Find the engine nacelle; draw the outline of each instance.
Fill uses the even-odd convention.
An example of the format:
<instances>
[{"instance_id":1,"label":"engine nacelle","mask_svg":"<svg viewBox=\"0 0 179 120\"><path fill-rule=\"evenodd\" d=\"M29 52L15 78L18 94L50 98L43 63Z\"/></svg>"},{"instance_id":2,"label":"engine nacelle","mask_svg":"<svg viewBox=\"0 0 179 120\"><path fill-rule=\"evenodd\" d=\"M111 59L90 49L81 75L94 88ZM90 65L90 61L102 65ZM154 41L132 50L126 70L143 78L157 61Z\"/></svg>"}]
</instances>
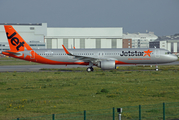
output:
<instances>
[{"instance_id":1,"label":"engine nacelle","mask_svg":"<svg viewBox=\"0 0 179 120\"><path fill-rule=\"evenodd\" d=\"M116 69L116 66L115 61L102 61L97 63L99 64L97 66L104 70L109 70Z\"/></svg>"}]
</instances>

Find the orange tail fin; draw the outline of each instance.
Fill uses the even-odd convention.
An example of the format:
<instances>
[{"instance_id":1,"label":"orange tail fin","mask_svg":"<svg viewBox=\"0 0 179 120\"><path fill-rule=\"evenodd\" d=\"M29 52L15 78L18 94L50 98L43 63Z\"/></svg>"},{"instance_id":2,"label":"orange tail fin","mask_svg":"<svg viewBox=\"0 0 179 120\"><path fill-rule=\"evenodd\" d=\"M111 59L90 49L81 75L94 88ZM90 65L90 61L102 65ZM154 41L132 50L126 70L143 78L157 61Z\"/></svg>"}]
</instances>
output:
<instances>
[{"instance_id":1,"label":"orange tail fin","mask_svg":"<svg viewBox=\"0 0 179 120\"><path fill-rule=\"evenodd\" d=\"M10 50L14 52L23 51L24 51L25 47L27 50L32 50L32 49L24 40L17 32L11 25L4 25L5 30L9 44Z\"/></svg>"}]
</instances>

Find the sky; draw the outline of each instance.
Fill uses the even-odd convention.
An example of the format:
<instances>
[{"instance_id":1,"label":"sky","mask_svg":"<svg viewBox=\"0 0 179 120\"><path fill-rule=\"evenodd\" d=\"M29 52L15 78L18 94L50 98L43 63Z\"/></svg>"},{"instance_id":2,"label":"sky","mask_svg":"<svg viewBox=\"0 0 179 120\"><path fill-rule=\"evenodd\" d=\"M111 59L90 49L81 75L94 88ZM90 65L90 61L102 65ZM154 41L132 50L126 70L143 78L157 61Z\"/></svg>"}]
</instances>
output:
<instances>
[{"instance_id":1,"label":"sky","mask_svg":"<svg viewBox=\"0 0 179 120\"><path fill-rule=\"evenodd\" d=\"M140 32L145 34L146 30L154 32L154 34L158 36L171 35L179 33L179 0L0 0L0 23L47 23L47 27L123 27L123 33L135 33Z\"/></svg>"}]
</instances>

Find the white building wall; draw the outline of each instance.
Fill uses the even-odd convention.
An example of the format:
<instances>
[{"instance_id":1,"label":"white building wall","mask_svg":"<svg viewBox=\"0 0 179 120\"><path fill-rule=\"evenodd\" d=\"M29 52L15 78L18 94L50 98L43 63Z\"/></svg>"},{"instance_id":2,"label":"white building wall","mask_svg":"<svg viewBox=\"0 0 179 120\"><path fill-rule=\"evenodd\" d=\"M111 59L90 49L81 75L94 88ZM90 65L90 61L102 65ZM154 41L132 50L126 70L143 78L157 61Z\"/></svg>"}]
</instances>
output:
<instances>
[{"instance_id":1,"label":"white building wall","mask_svg":"<svg viewBox=\"0 0 179 120\"><path fill-rule=\"evenodd\" d=\"M63 39L58 39L58 44L57 49L62 49L63 47L62 48L63 43Z\"/></svg>"},{"instance_id":2,"label":"white building wall","mask_svg":"<svg viewBox=\"0 0 179 120\"><path fill-rule=\"evenodd\" d=\"M175 51L172 52L177 52L177 43L175 43L177 42L173 43L173 48L174 46L173 50Z\"/></svg>"},{"instance_id":3,"label":"white building wall","mask_svg":"<svg viewBox=\"0 0 179 120\"><path fill-rule=\"evenodd\" d=\"M56 49L57 47L57 39L52 39L52 49Z\"/></svg>"},{"instance_id":4,"label":"white building wall","mask_svg":"<svg viewBox=\"0 0 179 120\"><path fill-rule=\"evenodd\" d=\"M101 39L101 48L111 48L111 39Z\"/></svg>"},{"instance_id":5,"label":"white building wall","mask_svg":"<svg viewBox=\"0 0 179 120\"><path fill-rule=\"evenodd\" d=\"M0 42L7 42L8 44L8 41L6 35L5 30L3 25L0 25Z\"/></svg>"},{"instance_id":6,"label":"white building wall","mask_svg":"<svg viewBox=\"0 0 179 120\"><path fill-rule=\"evenodd\" d=\"M80 49L80 39L75 39L75 48Z\"/></svg>"},{"instance_id":7,"label":"white building wall","mask_svg":"<svg viewBox=\"0 0 179 120\"><path fill-rule=\"evenodd\" d=\"M96 48L96 39L85 39L85 47L86 49L91 48Z\"/></svg>"},{"instance_id":8,"label":"white building wall","mask_svg":"<svg viewBox=\"0 0 179 120\"><path fill-rule=\"evenodd\" d=\"M122 48L122 44L121 44L123 33L123 28L121 27L115 27L113 28L47 28L47 34L46 39L50 39L54 38L61 39L68 39L68 48L70 48L74 46L75 48L80 49L80 39L85 39L85 49L92 48L96 48L96 39L100 39L101 43L101 48L111 48L111 39L117 39L117 43L121 43L116 45L117 48ZM61 45L59 46L58 44L58 48L60 47L61 49Z\"/></svg>"},{"instance_id":9,"label":"white building wall","mask_svg":"<svg viewBox=\"0 0 179 120\"><path fill-rule=\"evenodd\" d=\"M167 42L165 41L160 41L160 48L167 49Z\"/></svg>"},{"instance_id":10,"label":"white building wall","mask_svg":"<svg viewBox=\"0 0 179 120\"><path fill-rule=\"evenodd\" d=\"M68 39L68 48L72 49L71 48L73 49L73 39Z\"/></svg>"},{"instance_id":11,"label":"white building wall","mask_svg":"<svg viewBox=\"0 0 179 120\"><path fill-rule=\"evenodd\" d=\"M122 44L123 40L121 39L117 39L117 48L122 48L123 46L123 42Z\"/></svg>"},{"instance_id":12,"label":"white building wall","mask_svg":"<svg viewBox=\"0 0 179 120\"><path fill-rule=\"evenodd\" d=\"M168 43L167 46L167 50L171 51L171 43Z\"/></svg>"}]
</instances>

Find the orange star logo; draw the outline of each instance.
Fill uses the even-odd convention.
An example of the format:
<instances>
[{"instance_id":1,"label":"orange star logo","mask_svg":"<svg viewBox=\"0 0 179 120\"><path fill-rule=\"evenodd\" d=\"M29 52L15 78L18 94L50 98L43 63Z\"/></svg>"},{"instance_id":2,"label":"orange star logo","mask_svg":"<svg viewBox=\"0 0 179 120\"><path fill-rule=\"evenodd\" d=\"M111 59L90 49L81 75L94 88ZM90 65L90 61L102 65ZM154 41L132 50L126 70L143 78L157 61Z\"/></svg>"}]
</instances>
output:
<instances>
[{"instance_id":1,"label":"orange star logo","mask_svg":"<svg viewBox=\"0 0 179 120\"><path fill-rule=\"evenodd\" d=\"M147 54L150 58L151 57L150 54L150 53L154 51L146 50L148 51L144 51L145 55L144 53L144 58Z\"/></svg>"}]
</instances>

